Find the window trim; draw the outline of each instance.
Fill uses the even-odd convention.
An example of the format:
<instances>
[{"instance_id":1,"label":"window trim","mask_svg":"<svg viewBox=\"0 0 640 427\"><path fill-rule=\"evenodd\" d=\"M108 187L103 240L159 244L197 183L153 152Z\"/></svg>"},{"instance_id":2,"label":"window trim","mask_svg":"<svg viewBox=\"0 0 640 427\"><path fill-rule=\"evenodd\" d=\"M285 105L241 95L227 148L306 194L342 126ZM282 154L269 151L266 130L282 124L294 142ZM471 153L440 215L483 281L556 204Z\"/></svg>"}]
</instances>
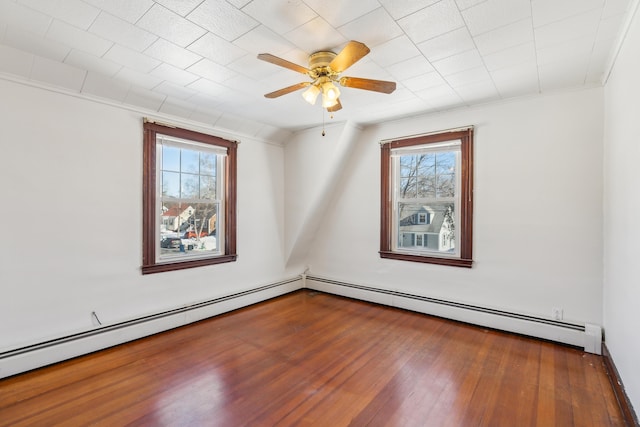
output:
<instances>
[{"instance_id":1,"label":"window trim","mask_svg":"<svg viewBox=\"0 0 640 427\"><path fill-rule=\"evenodd\" d=\"M472 254L473 238L473 127L467 129L441 132L402 139L393 140L381 143L381 206L380 249L379 253L381 258L471 268L473 263ZM459 226L460 238L460 246L459 257L438 256L431 254L418 254L393 251L392 240L393 232L393 206L392 163L391 150L401 148L443 142L451 140L460 140L461 169L460 174L461 183L460 196L460 222Z\"/></svg>"},{"instance_id":2,"label":"window trim","mask_svg":"<svg viewBox=\"0 0 640 427\"><path fill-rule=\"evenodd\" d=\"M165 272L237 261L236 247L237 155L237 141L232 141L190 130L168 126L145 120L143 126L144 131L143 152L143 209L142 264L141 268L142 274ZM160 263L156 261L157 231L156 198L157 194L156 135L160 134L225 148L228 152L225 157L223 198L225 208L224 223L224 250L222 255L179 261L164 262Z\"/></svg>"}]
</instances>

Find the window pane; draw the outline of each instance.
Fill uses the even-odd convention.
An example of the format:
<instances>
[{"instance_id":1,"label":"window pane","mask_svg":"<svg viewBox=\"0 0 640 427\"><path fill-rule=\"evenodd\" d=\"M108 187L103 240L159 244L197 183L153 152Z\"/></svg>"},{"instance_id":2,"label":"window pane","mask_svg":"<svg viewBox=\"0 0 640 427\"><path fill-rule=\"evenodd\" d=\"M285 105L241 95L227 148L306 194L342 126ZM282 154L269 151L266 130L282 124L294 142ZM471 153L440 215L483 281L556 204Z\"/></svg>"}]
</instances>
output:
<instances>
[{"instance_id":1,"label":"window pane","mask_svg":"<svg viewBox=\"0 0 640 427\"><path fill-rule=\"evenodd\" d=\"M426 251L451 252L455 251L455 219L453 203L431 203L427 205L415 203L398 203L398 248ZM423 236L416 240L408 235ZM428 221L422 222L426 217Z\"/></svg>"},{"instance_id":2,"label":"window pane","mask_svg":"<svg viewBox=\"0 0 640 427\"><path fill-rule=\"evenodd\" d=\"M180 172L180 149L173 147L159 145L162 151L162 170Z\"/></svg>"},{"instance_id":3,"label":"window pane","mask_svg":"<svg viewBox=\"0 0 640 427\"><path fill-rule=\"evenodd\" d=\"M162 197L169 197L180 198L180 174L173 172L162 172Z\"/></svg>"},{"instance_id":4,"label":"window pane","mask_svg":"<svg viewBox=\"0 0 640 427\"><path fill-rule=\"evenodd\" d=\"M186 199L197 199L199 196L199 179L198 175L188 174L181 174L181 198Z\"/></svg>"},{"instance_id":5,"label":"window pane","mask_svg":"<svg viewBox=\"0 0 640 427\"><path fill-rule=\"evenodd\" d=\"M427 176L420 176L418 182L417 197L424 198L432 198L436 196L435 178L432 174Z\"/></svg>"},{"instance_id":6,"label":"window pane","mask_svg":"<svg viewBox=\"0 0 640 427\"><path fill-rule=\"evenodd\" d=\"M399 198L416 198L416 177L412 178L402 178L399 190Z\"/></svg>"},{"instance_id":7,"label":"window pane","mask_svg":"<svg viewBox=\"0 0 640 427\"><path fill-rule=\"evenodd\" d=\"M415 156L401 156L400 159L401 172L401 177L406 177L410 176L415 175Z\"/></svg>"},{"instance_id":8,"label":"window pane","mask_svg":"<svg viewBox=\"0 0 640 427\"><path fill-rule=\"evenodd\" d=\"M437 197L454 197L455 193L455 174L441 174L443 175L438 175L437 180Z\"/></svg>"},{"instance_id":9,"label":"window pane","mask_svg":"<svg viewBox=\"0 0 640 427\"><path fill-rule=\"evenodd\" d=\"M434 173L436 158L435 154L425 154L418 156L416 166L418 174L423 176L430 175Z\"/></svg>"},{"instance_id":10,"label":"window pane","mask_svg":"<svg viewBox=\"0 0 640 427\"><path fill-rule=\"evenodd\" d=\"M172 204L166 203L163 208L162 222L160 226L160 257L164 259L171 259L209 253L216 253L220 250L216 234L218 207L218 203L197 203L190 205L176 203Z\"/></svg>"},{"instance_id":11,"label":"window pane","mask_svg":"<svg viewBox=\"0 0 640 427\"><path fill-rule=\"evenodd\" d=\"M200 174L205 175L216 175L216 168L217 156L216 154L200 152Z\"/></svg>"},{"instance_id":12,"label":"window pane","mask_svg":"<svg viewBox=\"0 0 640 427\"><path fill-rule=\"evenodd\" d=\"M186 149L181 149L181 172L199 173L199 152L197 151Z\"/></svg>"},{"instance_id":13,"label":"window pane","mask_svg":"<svg viewBox=\"0 0 640 427\"><path fill-rule=\"evenodd\" d=\"M211 176L200 176L200 199L216 199L216 181L215 177Z\"/></svg>"},{"instance_id":14,"label":"window pane","mask_svg":"<svg viewBox=\"0 0 640 427\"><path fill-rule=\"evenodd\" d=\"M437 170L437 174L450 173L455 173L455 152L448 152L444 153L438 153L436 158Z\"/></svg>"}]
</instances>

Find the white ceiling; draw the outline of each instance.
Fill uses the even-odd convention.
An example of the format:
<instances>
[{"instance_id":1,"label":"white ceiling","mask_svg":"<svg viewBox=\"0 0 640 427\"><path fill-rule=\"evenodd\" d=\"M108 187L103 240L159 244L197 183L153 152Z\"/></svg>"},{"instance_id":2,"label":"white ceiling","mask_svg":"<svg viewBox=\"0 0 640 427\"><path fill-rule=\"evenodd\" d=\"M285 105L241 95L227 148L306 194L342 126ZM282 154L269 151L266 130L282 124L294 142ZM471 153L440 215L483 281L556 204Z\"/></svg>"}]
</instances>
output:
<instances>
[{"instance_id":1,"label":"white ceiling","mask_svg":"<svg viewBox=\"0 0 640 427\"><path fill-rule=\"evenodd\" d=\"M264 126L293 130L317 125L323 121L323 109L306 103L298 91L276 99L265 99L263 94L310 79L306 76L256 59L257 53L270 53L306 67L308 55L318 50L339 51L350 39L364 42L372 52L342 75L397 81L397 90L389 95L350 88L342 88L342 110L334 114L333 120L366 123L519 96L568 88L603 85L631 10L637 7L638 0L208 0L0 0L0 74L8 78L61 87L69 91L225 128L241 128L249 133Z\"/></svg>"}]
</instances>

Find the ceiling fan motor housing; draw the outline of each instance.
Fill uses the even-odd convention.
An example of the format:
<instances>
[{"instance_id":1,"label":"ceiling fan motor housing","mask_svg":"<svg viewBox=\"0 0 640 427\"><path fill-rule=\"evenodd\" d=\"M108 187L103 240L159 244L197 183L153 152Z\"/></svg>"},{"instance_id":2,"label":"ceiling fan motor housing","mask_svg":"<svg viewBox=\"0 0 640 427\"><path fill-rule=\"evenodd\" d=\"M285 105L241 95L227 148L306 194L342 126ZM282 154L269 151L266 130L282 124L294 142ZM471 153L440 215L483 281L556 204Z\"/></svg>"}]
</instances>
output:
<instances>
[{"instance_id":1,"label":"ceiling fan motor housing","mask_svg":"<svg viewBox=\"0 0 640 427\"><path fill-rule=\"evenodd\" d=\"M309 60L309 74L311 78L315 79L322 76L328 76L330 77L337 73L332 70L329 65L331 62L337 55L336 53L329 51L320 51L314 53L310 55Z\"/></svg>"}]
</instances>

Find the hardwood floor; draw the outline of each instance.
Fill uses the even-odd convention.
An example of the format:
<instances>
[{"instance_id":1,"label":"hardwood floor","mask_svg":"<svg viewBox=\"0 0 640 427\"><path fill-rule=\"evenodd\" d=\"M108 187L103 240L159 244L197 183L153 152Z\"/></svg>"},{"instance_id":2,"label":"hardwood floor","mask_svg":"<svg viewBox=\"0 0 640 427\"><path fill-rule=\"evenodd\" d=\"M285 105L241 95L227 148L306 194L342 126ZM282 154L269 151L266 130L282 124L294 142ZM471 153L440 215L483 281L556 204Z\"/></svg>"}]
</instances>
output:
<instances>
[{"instance_id":1,"label":"hardwood floor","mask_svg":"<svg viewBox=\"0 0 640 427\"><path fill-rule=\"evenodd\" d=\"M625 425L602 364L602 358L573 348L307 290L303 290L212 319L0 381L0 426L94 425L99 426L277 426L300 425L327 426L616 426Z\"/></svg>"}]
</instances>

